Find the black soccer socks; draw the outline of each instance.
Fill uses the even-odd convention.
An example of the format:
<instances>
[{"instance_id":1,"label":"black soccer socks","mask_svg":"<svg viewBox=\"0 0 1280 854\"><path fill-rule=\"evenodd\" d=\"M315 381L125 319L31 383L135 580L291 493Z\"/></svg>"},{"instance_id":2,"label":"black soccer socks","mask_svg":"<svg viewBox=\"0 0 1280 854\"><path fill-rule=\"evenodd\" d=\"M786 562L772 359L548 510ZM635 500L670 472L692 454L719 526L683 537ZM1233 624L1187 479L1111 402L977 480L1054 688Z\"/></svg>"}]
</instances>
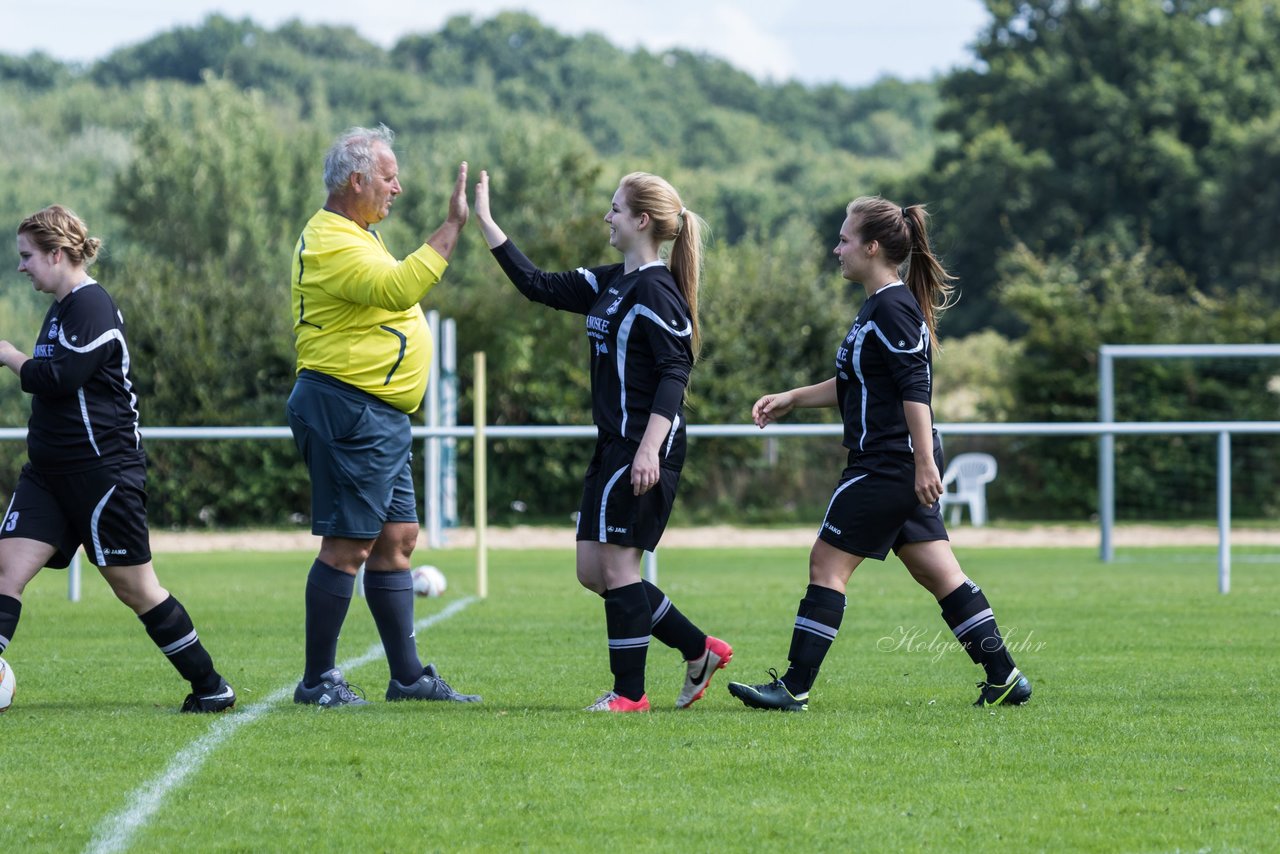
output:
<instances>
[{"instance_id":1,"label":"black soccer socks","mask_svg":"<svg viewBox=\"0 0 1280 854\"><path fill-rule=\"evenodd\" d=\"M307 687L314 687L323 681L323 675L336 666L338 638L354 592L354 577L316 559L311 567L306 584L305 601L306 618L305 627L305 666L303 682Z\"/></svg>"},{"instance_id":2,"label":"black soccer socks","mask_svg":"<svg viewBox=\"0 0 1280 854\"><path fill-rule=\"evenodd\" d=\"M367 604L374 618L387 658L391 676L406 686L417 681L423 675L423 668L417 652L414 627L414 598L412 577L410 570L386 571L368 571L367 565L364 577L364 588Z\"/></svg>"},{"instance_id":3,"label":"black soccer socks","mask_svg":"<svg viewBox=\"0 0 1280 854\"><path fill-rule=\"evenodd\" d=\"M180 675L190 683L196 693L215 691L221 686L221 677L214 668L211 657L204 648L186 610L176 598L170 595L167 599L138 617L153 641L168 658Z\"/></svg>"},{"instance_id":4,"label":"black soccer socks","mask_svg":"<svg viewBox=\"0 0 1280 854\"><path fill-rule=\"evenodd\" d=\"M633 701L639 701L645 694L644 685L645 668L649 639L652 627L652 615L647 594L641 582L605 591L605 606L610 665L614 680L614 692Z\"/></svg>"},{"instance_id":5,"label":"black soccer socks","mask_svg":"<svg viewBox=\"0 0 1280 854\"><path fill-rule=\"evenodd\" d=\"M706 634L701 631L678 610L667 596L656 586L645 579L642 583L652 613L651 622L651 633L653 637L668 646L679 650L687 662L701 657L706 648Z\"/></svg>"},{"instance_id":6,"label":"black soccer socks","mask_svg":"<svg viewBox=\"0 0 1280 854\"><path fill-rule=\"evenodd\" d=\"M793 695L800 696L810 690L824 659L837 635L846 605L845 595L827 587L809 584L797 612L788 659L790 666L781 681Z\"/></svg>"},{"instance_id":7,"label":"black soccer socks","mask_svg":"<svg viewBox=\"0 0 1280 854\"><path fill-rule=\"evenodd\" d=\"M4 651L11 642L19 620L22 606L21 601L13 597L5 595L0 595L0 654Z\"/></svg>"},{"instance_id":8,"label":"black soccer socks","mask_svg":"<svg viewBox=\"0 0 1280 854\"><path fill-rule=\"evenodd\" d=\"M967 578L960 586L939 600L942 617L973 661L984 668L988 682L992 684L1004 684L1016 666L1005 645L992 610L984 594L978 586Z\"/></svg>"}]
</instances>

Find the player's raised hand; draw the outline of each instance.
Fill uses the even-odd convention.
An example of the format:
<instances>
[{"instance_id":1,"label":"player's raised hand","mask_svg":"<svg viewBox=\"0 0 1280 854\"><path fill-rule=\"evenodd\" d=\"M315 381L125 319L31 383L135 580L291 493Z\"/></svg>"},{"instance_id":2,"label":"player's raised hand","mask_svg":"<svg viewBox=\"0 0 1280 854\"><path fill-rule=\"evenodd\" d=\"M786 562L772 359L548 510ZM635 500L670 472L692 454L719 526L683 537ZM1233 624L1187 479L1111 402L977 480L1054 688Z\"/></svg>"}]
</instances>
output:
<instances>
[{"instance_id":1,"label":"player's raised hand","mask_svg":"<svg viewBox=\"0 0 1280 854\"><path fill-rule=\"evenodd\" d=\"M466 192L467 187L468 165L464 160L460 165L452 194L449 202L448 219L460 227L465 224L469 216L469 210Z\"/></svg>"},{"instance_id":2,"label":"player's raised hand","mask_svg":"<svg viewBox=\"0 0 1280 854\"><path fill-rule=\"evenodd\" d=\"M487 170L481 170L479 180L475 187L475 210L479 223L492 220L490 208L489 187L489 178Z\"/></svg>"},{"instance_id":3,"label":"player's raised hand","mask_svg":"<svg viewBox=\"0 0 1280 854\"><path fill-rule=\"evenodd\" d=\"M480 178L475 187L475 199L476 219L485 237L488 246L492 249L504 243L507 239L506 235L493 219L490 206L489 176L486 170L481 170Z\"/></svg>"}]
</instances>

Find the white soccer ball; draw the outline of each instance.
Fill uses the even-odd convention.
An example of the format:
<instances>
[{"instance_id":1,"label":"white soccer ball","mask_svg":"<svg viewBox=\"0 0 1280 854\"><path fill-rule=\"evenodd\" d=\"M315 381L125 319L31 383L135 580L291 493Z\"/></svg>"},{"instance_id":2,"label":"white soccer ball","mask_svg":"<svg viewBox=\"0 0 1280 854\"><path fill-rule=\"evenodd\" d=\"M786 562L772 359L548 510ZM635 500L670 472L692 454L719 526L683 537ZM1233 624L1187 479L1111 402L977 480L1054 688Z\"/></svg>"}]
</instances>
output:
<instances>
[{"instance_id":1,"label":"white soccer ball","mask_svg":"<svg viewBox=\"0 0 1280 854\"><path fill-rule=\"evenodd\" d=\"M0 656L0 713L6 711L12 703L15 693L15 677L12 669L5 659Z\"/></svg>"},{"instance_id":2,"label":"white soccer ball","mask_svg":"<svg viewBox=\"0 0 1280 854\"><path fill-rule=\"evenodd\" d=\"M418 596L437 597L443 595L447 588L447 581L440 569L432 565L421 565L412 570L413 589Z\"/></svg>"}]
</instances>

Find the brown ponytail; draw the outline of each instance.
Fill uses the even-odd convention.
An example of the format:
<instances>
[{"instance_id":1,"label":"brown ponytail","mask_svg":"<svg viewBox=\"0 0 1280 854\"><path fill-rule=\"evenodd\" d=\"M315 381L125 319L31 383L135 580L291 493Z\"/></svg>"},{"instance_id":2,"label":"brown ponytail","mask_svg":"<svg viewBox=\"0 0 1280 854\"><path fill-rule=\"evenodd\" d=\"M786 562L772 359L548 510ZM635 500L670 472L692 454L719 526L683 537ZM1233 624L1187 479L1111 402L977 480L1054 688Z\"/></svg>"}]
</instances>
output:
<instances>
[{"instance_id":1,"label":"brown ponytail","mask_svg":"<svg viewBox=\"0 0 1280 854\"><path fill-rule=\"evenodd\" d=\"M936 324L943 312L955 302L953 283L956 277L949 274L932 252L927 231L927 210L922 204L902 207L879 197L861 197L848 204L847 214L857 225L862 242L877 241L882 247L887 259L901 268L906 265L904 281L920 306L932 341L937 342Z\"/></svg>"}]
</instances>

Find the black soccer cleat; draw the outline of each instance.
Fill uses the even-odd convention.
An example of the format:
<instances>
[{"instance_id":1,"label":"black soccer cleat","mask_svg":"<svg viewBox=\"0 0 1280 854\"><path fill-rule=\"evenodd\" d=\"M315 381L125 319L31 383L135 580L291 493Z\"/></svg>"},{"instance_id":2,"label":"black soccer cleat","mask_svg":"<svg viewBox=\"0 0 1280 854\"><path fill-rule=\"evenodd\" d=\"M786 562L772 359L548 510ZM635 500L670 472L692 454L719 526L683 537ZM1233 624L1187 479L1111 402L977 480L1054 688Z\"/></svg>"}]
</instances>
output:
<instances>
[{"instance_id":1,"label":"black soccer cleat","mask_svg":"<svg viewBox=\"0 0 1280 854\"><path fill-rule=\"evenodd\" d=\"M470 703L480 703L482 698L478 695L460 694L441 678L434 664L428 664L419 679L407 685L391 677L385 696L387 701L415 700L434 701L446 701Z\"/></svg>"},{"instance_id":2,"label":"black soccer cleat","mask_svg":"<svg viewBox=\"0 0 1280 854\"><path fill-rule=\"evenodd\" d=\"M221 679L217 690L208 694L200 694L192 693L187 695L180 709L181 713L216 713L225 711L232 708L236 701L236 696L234 691L225 679Z\"/></svg>"},{"instance_id":3,"label":"black soccer cleat","mask_svg":"<svg viewBox=\"0 0 1280 854\"><path fill-rule=\"evenodd\" d=\"M751 685L734 682L728 683L728 691L749 707L761 709L801 712L807 710L808 691L798 697L793 695L778 676L776 670L770 668L768 672L774 680L770 683Z\"/></svg>"},{"instance_id":4,"label":"black soccer cleat","mask_svg":"<svg viewBox=\"0 0 1280 854\"><path fill-rule=\"evenodd\" d=\"M298 704L315 705L321 708L335 708L339 707L369 705L360 689L347 683L340 670L333 668L321 675L320 685L309 687L305 685L305 680L298 683L294 693L294 702Z\"/></svg>"},{"instance_id":5,"label":"black soccer cleat","mask_svg":"<svg viewBox=\"0 0 1280 854\"><path fill-rule=\"evenodd\" d=\"M1025 703L1031 698L1032 688L1028 679L1015 667L1005 683L997 685L986 682L979 682L980 694L974 705L980 707L1003 705L1020 705Z\"/></svg>"}]
</instances>

